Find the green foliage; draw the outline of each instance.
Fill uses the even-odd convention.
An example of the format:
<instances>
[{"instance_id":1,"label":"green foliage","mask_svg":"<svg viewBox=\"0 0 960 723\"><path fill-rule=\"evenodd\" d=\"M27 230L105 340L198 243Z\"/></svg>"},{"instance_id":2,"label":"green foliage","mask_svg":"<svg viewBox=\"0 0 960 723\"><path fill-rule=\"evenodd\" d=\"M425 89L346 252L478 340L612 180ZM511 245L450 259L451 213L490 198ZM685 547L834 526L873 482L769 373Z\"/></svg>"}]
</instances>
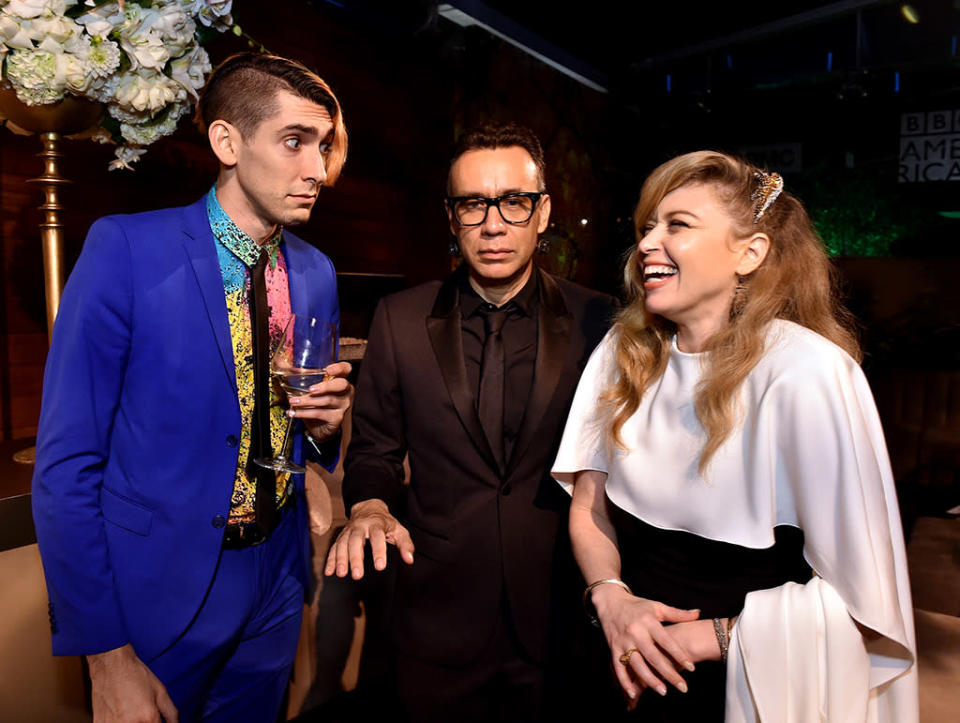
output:
<instances>
[{"instance_id":1,"label":"green foliage","mask_svg":"<svg viewBox=\"0 0 960 723\"><path fill-rule=\"evenodd\" d=\"M821 167L813 169L806 174L808 178L807 189L799 191L830 256L868 257L885 257L891 255L891 246L899 239L913 232L921 222L921 213L912 208L905 208L893 184L882 182L876 169L838 171Z\"/></svg>"}]
</instances>

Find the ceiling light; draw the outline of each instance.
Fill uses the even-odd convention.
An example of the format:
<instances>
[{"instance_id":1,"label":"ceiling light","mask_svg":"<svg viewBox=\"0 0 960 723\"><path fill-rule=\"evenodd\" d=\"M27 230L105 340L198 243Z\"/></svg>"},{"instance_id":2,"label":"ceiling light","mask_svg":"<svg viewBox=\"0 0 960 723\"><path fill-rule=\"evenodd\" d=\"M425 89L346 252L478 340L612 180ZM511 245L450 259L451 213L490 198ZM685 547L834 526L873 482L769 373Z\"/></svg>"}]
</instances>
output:
<instances>
[{"instance_id":1,"label":"ceiling light","mask_svg":"<svg viewBox=\"0 0 960 723\"><path fill-rule=\"evenodd\" d=\"M900 13L906 21L912 24L918 24L920 21L919 15L914 7L909 4L905 3L900 6Z\"/></svg>"}]
</instances>

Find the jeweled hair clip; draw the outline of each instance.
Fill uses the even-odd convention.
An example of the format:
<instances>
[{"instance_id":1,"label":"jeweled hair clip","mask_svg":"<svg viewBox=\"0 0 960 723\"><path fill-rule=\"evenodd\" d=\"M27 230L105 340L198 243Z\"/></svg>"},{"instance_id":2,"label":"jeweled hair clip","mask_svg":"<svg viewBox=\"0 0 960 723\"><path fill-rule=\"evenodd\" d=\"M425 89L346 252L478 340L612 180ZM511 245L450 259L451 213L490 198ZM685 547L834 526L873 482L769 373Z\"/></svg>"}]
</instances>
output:
<instances>
[{"instance_id":1,"label":"jeweled hair clip","mask_svg":"<svg viewBox=\"0 0 960 723\"><path fill-rule=\"evenodd\" d=\"M754 224L757 224L767 210L774 202L782 192L784 187L784 183L782 177L778 174L773 172L769 173L761 171L757 171L754 175L759 185L750 197L754 204Z\"/></svg>"}]
</instances>

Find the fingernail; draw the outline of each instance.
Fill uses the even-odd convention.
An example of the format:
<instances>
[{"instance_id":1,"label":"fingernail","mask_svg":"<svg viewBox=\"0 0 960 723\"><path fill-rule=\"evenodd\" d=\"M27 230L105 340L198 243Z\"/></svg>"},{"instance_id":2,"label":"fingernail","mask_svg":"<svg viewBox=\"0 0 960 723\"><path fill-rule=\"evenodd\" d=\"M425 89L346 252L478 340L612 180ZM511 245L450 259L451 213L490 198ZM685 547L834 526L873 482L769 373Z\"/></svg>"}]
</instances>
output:
<instances>
[{"instance_id":1,"label":"fingernail","mask_svg":"<svg viewBox=\"0 0 960 723\"><path fill-rule=\"evenodd\" d=\"M631 690L629 691L628 692L628 697L631 699L636 699L637 695L635 690Z\"/></svg>"},{"instance_id":2,"label":"fingernail","mask_svg":"<svg viewBox=\"0 0 960 723\"><path fill-rule=\"evenodd\" d=\"M684 666L688 671L692 672L696 669L693 663L689 661L687 661L684 665Z\"/></svg>"},{"instance_id":3,"label":"fingernail","mask_svg":"<svg viewBox=\"0 0 960 723\"><path fill-rule=\"evenodd\" d=\"M286 416L289 418L294 418L296 414L295 410L289 408L286 412Z\"/></svg>"},{"instance_id":4,"label":"fingernail","mask_svg":"<svg viewBox=\"0 0 960 723\"><path fill-rule=\"evenodd\" d=\"M656 688L657 692L662 696L664 696L667 694L667 690L665 687L661 686Z\"/></svg>"},{"instance_id":5,"label":"fingernail","mask_svg":"<svg viewBox=\"0 0 960 723\"><path fill-rule=\"evenodd\" d=\"M677 686L677 687L682 693L686 693L688 692L688 688L685 682L684 681L680 681L680 682Z\"/></svg>"}]
</instances>

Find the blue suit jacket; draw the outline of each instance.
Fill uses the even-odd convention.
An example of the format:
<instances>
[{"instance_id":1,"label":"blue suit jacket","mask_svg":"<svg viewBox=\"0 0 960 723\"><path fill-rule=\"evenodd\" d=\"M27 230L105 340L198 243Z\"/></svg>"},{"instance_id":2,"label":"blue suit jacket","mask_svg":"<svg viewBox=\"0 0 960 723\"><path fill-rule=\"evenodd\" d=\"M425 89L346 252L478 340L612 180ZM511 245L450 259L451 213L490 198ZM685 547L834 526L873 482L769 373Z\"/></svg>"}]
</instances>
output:
<instances>
[{"instance_id":1,"label":"blue suit jacket","mask_svg":"<svg viewBox=\"0 0 960 723\"><path fill-rule=\"evenodd\" d=\"M130 643L146 662L167 648L192 621L212 580L230 507L241 424L229 325L220 269L203 199L188 207L100 219L93 225L63 295L46 366L32 495L35 523L48 589L54 655L91 654ZM287 232L283 243L293 312L339 321L335 271L328 257ZM306 589L309 539L301 475L293 477L300 497L297 512ZM295 435L293 459L303 459L302 435Z\"/></svg>"}]
</instances>

